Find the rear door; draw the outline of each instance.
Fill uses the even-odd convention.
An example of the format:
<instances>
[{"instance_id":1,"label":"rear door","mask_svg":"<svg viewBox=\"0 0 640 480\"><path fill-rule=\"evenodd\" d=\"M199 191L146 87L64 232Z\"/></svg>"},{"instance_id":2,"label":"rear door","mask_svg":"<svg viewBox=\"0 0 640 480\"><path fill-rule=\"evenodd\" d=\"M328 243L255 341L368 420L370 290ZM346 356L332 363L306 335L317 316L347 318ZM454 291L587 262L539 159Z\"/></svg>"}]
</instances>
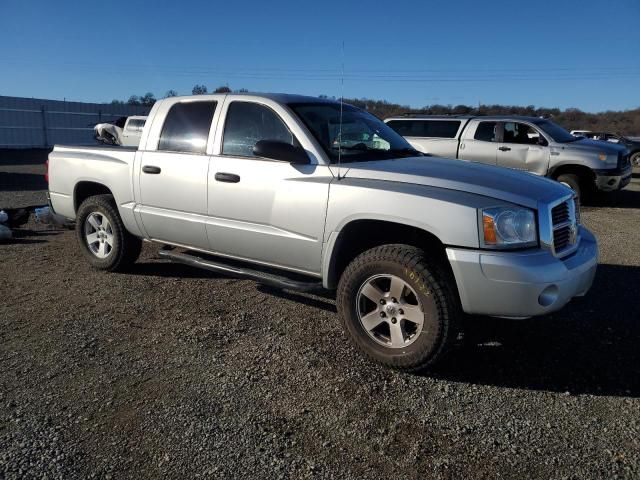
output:
<instances>
[{"instance_id":1,"label":"rear door","mask_svg":"<svg viewBox=\"0 0 640 480\"><path fill-rule=\"evenodd\" d=\"M207 238L205 224L207 212L207 178L210 158L206 151L209 136L217 105L216 101L189 100L173 104L165 115L157 145L146 145L147 150L139 152L140 161L136 163L139 173L140 202L136 209L139 214L146 233L151 239L208 250L209 244Z\"/></svg>"},{"instance_id":2,"label":"rear door","mask_svg":"<svg viewBox=\"0 0 640 480\"><path fill-rule=\"evenodd\" d=\"M497 161L499 122L492 120L484 121L473 121L469 123L464 132L460 144L458 158L487 164L496 165Z\"/></svg>"},{"instance_id":3,"label":"rear door","mask_svg":"<svg viewBox=\"0 0 640 480\"><path fill-rule=\"evenodd\" d=\"M503 122L502 127L502 140L498 148L497 156L498 160L497 164L504 167L527 171L541 175L545 175L548 170L550 151L546 140L534 126L521 122Z\"/></svg>"}]
</instances>

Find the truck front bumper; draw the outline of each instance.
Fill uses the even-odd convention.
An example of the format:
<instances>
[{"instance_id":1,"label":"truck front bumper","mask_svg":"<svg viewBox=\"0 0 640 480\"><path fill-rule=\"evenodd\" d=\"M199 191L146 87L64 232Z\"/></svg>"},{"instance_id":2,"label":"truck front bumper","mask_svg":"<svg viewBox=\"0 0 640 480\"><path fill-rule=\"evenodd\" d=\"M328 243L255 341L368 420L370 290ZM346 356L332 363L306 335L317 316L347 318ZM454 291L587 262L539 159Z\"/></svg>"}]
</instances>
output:
<instances>
[{"instance_id":1,"label":"truck front bumper","mask_svg":"<svg viewBox=\"0 0 640 480\"><path fill-rule=\"evenodd\" d=\"M597 241L591 232L581 226L580 231L581 240L577 250L566 258L557 258L550 251L544 250L513 252L496 252L451 248L447 248L447 253L456 281L463 309L466 313L515 318L525 318L550 313L561 308L576 296L583 296L590 289L596 271L598 256Z\"/></svg>"},{"instance_id":2,"label":"truck front bumper","mask_svg":"<svg viewBox=\"0 0 640 480\"><path fill-rule=\"evenodd\" d=\"M595 170L596 176L596 188L601 191L614 191L622 189L630 183L632 176L632 168L631 165L620 169L608 170Z\"/></svg>"}]
</instances>

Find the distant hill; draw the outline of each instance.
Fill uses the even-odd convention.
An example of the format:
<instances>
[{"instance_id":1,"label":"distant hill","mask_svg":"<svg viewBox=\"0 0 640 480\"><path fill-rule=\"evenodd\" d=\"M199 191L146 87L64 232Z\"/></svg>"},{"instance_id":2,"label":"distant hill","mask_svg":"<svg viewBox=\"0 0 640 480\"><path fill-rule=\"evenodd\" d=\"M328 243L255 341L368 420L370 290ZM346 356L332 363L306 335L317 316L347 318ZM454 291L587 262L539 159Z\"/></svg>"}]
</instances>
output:
<instances>
[{"instance_id":1,"label":"distant hill","mask_svg":"<svg viewBox=\"0 0 640 480\"><path fill-rule=\"evenodd\" d=\"M562 110L555 108L544 108L498 105L483 105L476 107L461 105L454 106L436 105L427 106L420 109L413 109L408 106L391 103L386 101L366 99L345 99L345 102L365 109L380 118L384 118L409 112L438 115L455 114L486 115L500 115L504 114L534 116L542 116L551 119L568 130L580 129L598 131L608 131L628 135L640 135L640 108L624 111L610 111L595 113L589 113L573 108Z\"/></svg>"},{"instance_id":2,"label":"distant hill","mask_svg":"<svg viewBox=\"0 0 640 480\"><path fill-rule=\"evenodd\" d=\"M604 131L634 136L640 136L640 108L623 111L608 111L596 113L589 113L573 108L565 109L536 107L534 106L482 105L475 107L464 105L432 105L417 109L383 100L376 100L364 98L345 99L345 102L365 109L382 119L391 116L406 113L418 113L438 115L455 114L484 115L499 115L506 114L515 115L538 116L551 119L568 130L581 130ZM132 95L126 103L133 105L152 105L155 101L155 96L150 92L141 97ZM216 88L212 93L223 92L248 92L248 89L231 90L228 85ZM206 85L194 85L192 94L204 94L208 91ZM165 96L177 96L177 91L169 90ZM115 100L111 103L121 104L126 102ZM327 95L320 95L321 98L327 98Z\"/></svg>"}]
</instances>

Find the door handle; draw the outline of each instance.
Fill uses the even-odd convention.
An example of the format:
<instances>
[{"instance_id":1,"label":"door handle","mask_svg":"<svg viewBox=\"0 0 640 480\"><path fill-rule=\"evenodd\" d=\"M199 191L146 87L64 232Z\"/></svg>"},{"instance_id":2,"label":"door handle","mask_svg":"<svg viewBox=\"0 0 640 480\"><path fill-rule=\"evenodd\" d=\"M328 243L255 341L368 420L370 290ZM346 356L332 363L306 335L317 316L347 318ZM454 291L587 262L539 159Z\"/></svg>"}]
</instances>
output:
<instances>
[{"instance_id":1,"label":"door handle","mask_svg":"<svg viewBox=\"0 0 640 480\"><path fill-rule=\"evenodd\" d=\"M161 168L156 166L146 165L142 168L143 173L152 174L160 174L161 172Z\"/></svg>"},{"instance_id":2,"label":"door handle","mask_svg":"<svg viewBox=\"0 0 640 480\"><path fill-rule=\"evenodd\" d=\"M510 147L506 147L502 146L503 147L499 147L499 150L504 152L512 150L511 149Z\"/></svg>"},{"instance_id":3,"label":"door handle","mask_svg":"<svg viewBox=\"0 0 640 480\"><path fill-rule=\"evenodd\" d=\"M240 176L236 174L223 172L217 172L215 175L215 180L221 182L232 183L236 183L240 182Z\"/></svg>"}]
</instances>

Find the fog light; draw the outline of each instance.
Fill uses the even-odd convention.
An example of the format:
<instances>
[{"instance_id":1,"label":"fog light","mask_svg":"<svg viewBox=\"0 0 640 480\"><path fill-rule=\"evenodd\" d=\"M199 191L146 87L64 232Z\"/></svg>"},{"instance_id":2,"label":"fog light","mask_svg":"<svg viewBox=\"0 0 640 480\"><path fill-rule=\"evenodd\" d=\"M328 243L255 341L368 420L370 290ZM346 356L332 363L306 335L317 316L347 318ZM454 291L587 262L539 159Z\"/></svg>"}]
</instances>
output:
<instances>
[{"instance_id":1,"label":"fog light","mask_svg":"<svg viewBox=\"0 0 640 480\"><path fill-rule=\"evenodd\" d=\"M558 296L558 287L555 285L551 285L546 287L539 296L538 302L541 306L546 307L550 306L557 300Z\"/></svg>"}]
</instances>

